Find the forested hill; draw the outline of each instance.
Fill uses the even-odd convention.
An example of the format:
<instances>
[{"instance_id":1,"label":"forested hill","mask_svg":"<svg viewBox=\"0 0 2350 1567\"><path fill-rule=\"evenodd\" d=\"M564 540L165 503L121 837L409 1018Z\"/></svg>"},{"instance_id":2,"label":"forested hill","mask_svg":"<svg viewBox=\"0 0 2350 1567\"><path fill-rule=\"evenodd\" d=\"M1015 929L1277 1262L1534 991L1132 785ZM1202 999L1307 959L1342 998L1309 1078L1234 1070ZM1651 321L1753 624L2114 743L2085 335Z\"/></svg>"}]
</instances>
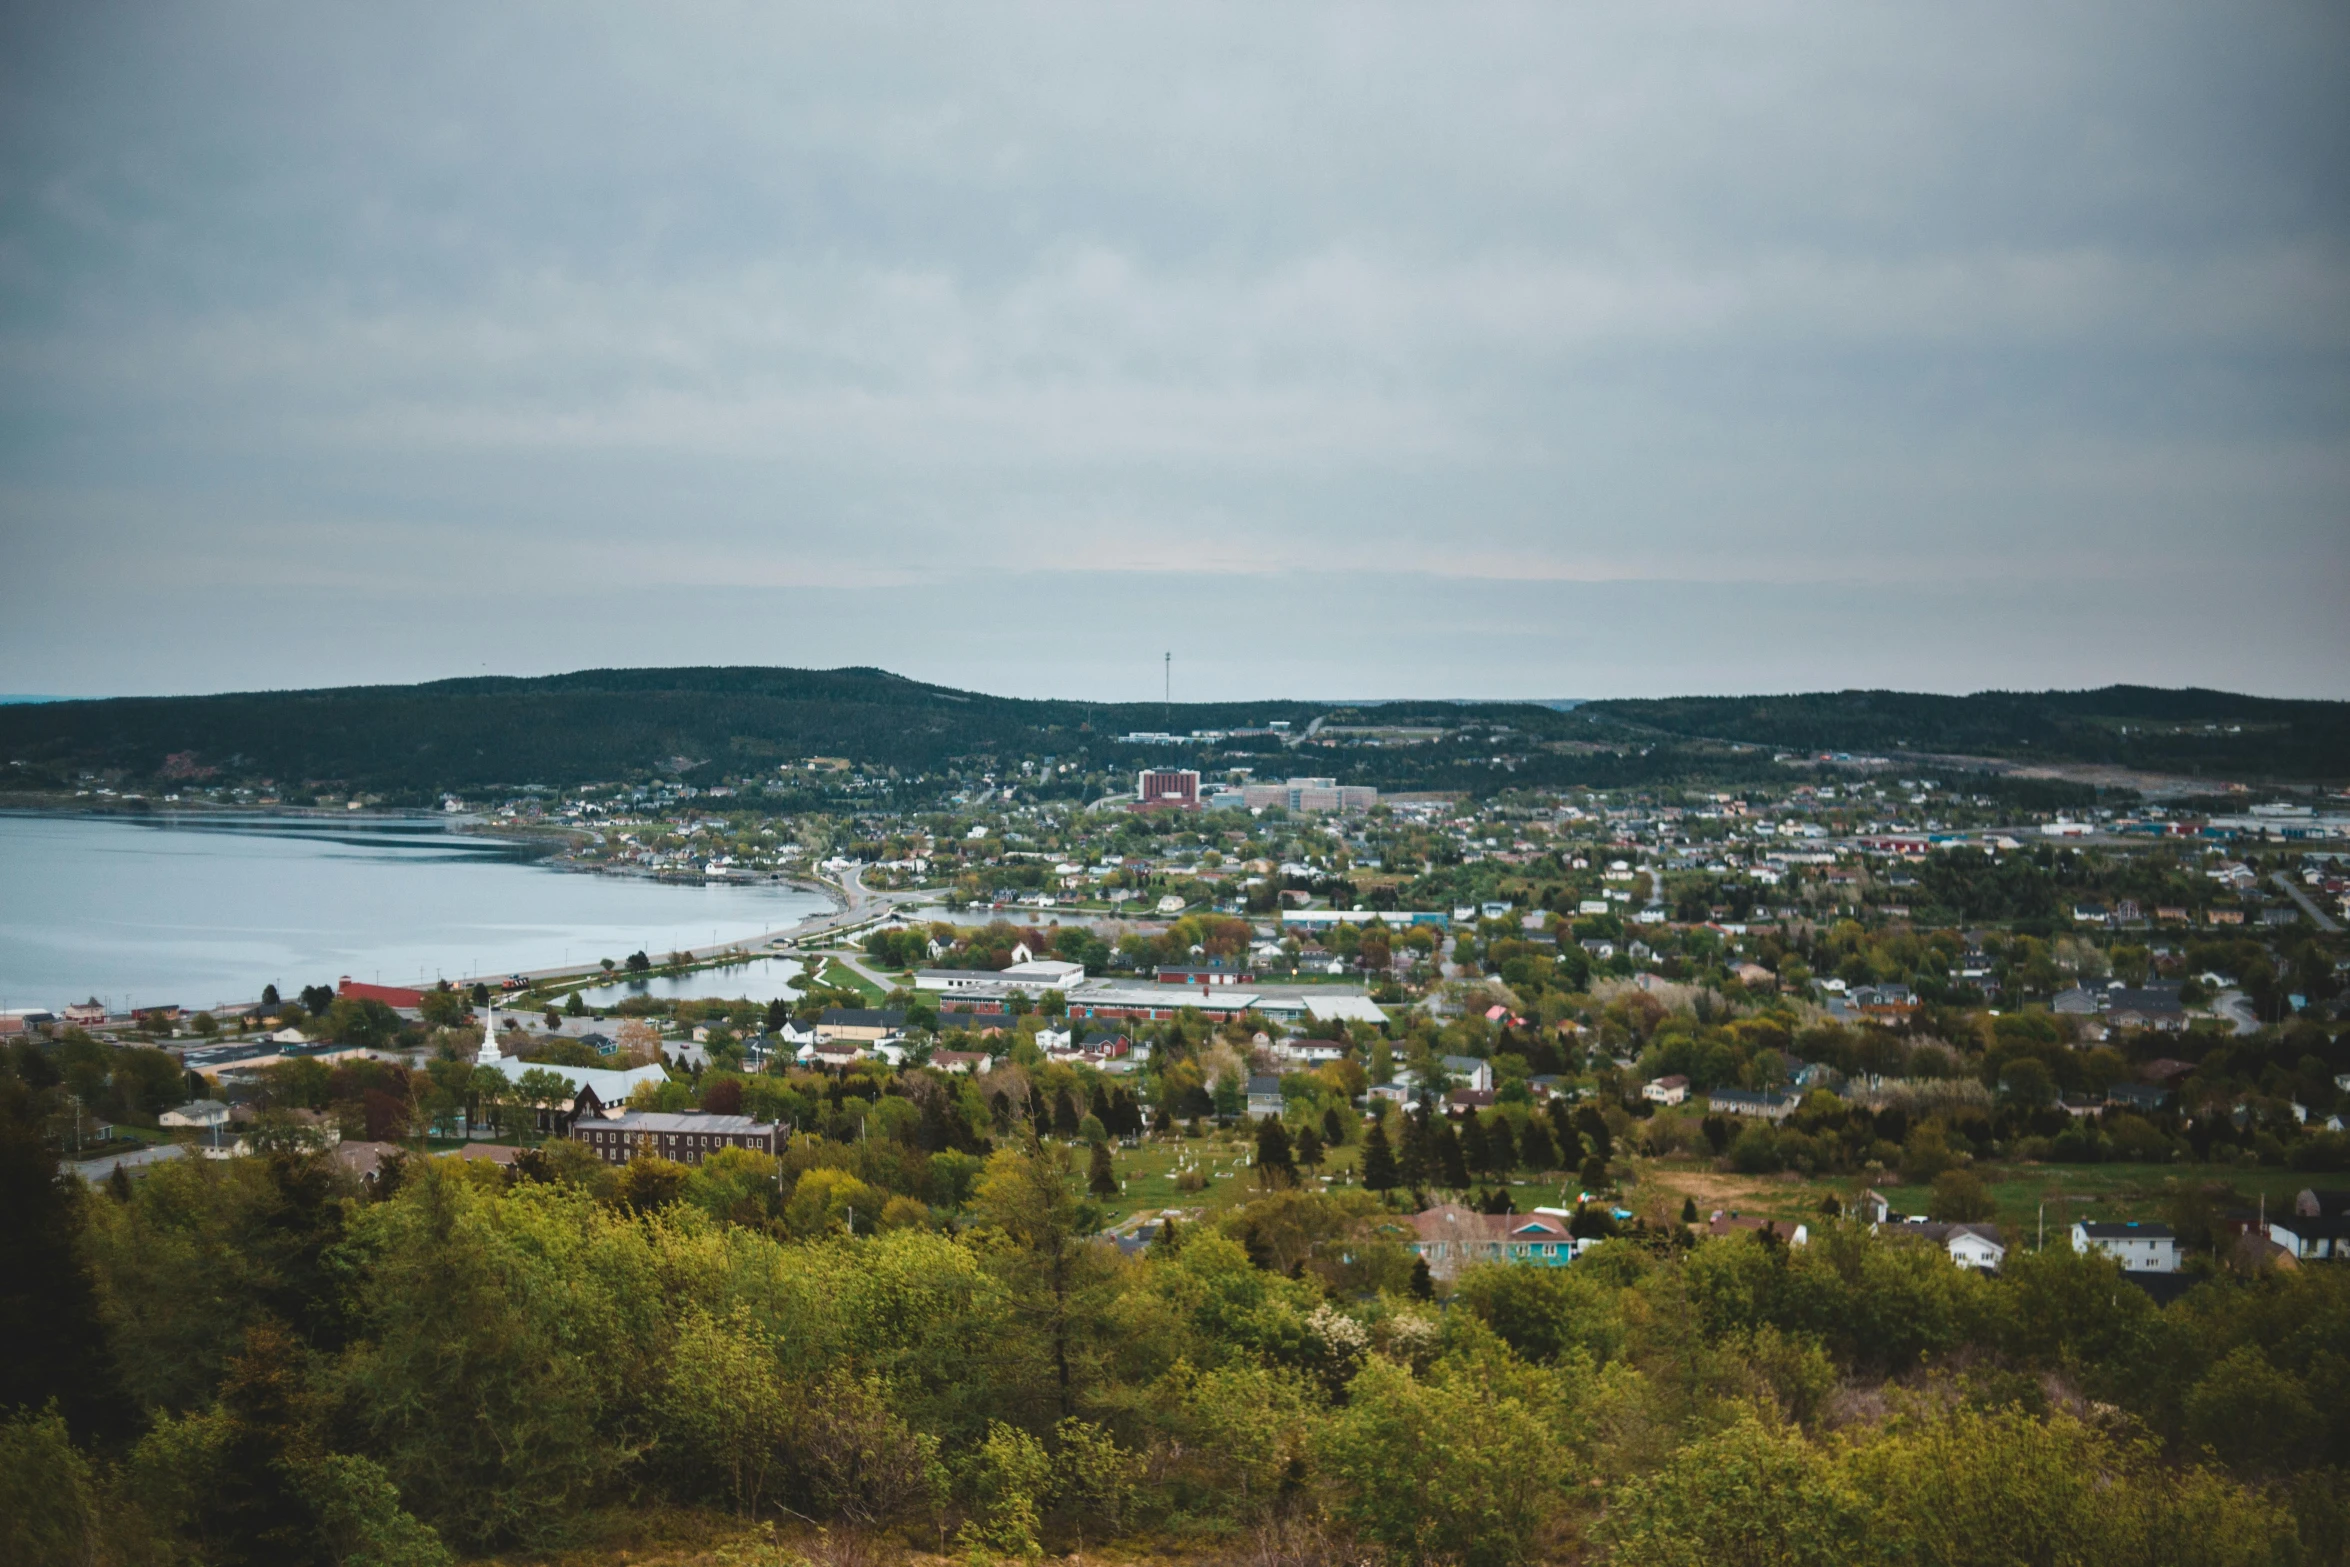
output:
<instances>
[{"instance_id":1,"label":"forested hill","mask_svg":"<svg viewBox=\"0 0 2350 1567\"><path fill-rule=\"evenodd\" d=\"M123 788L184 782L352 790L393 802L428 803L437 792L672 776L707 784L830 756L914 778L1054 757L1077 768L1049 793L1111 784L1123 771L1154 760L1217 769L1252 762L1262 776L1333 774L1395 790L1720 783L1775 774L1767 749L1936 752L2118 763L2246 780L2350 778L2350 704L2276 701L2206 692L2114 688L2100 692L1942 697L1886 692L1589 703L1567 712L1531 703L1397 702L1348 706L1290 701L1172 705L1020 700L954 690L877 671L723 667L587 671L539 678L466 678L418 685L0 705L0 787L48 792L96 778ZM1255 730L1205 745L1125 745L1129 732Z\"/></svg>"},{"instance_id":2,"label":"forested hill","mask_svg":"<svg viewBox=\"0 0 2350 1567\"><path fill-rule=\"evenodd\" d=\"M1887 691L1850 691L1777 696L1601 701L1580 710L1678 740L1730 741L1798 751L1926 752L2108 764L2158 771L2250 780L2339 780L2350 776L2350 703L2259 698L2208 690L2115 686L2079 692L1986 692L1957 697Z\"/></svg>"},{"instance_id":3,"label":"forested hill","mask_svg":"<svg viewBox=\"0 0 2350 1567\"><path fill-rule=\"evenodd\" d=\"M918 775L953 766L1056 756L1114 770L1148 759L1197 760L1182 751L1120 744L1131 731L1260 729L1281 720L1301 731L1316 718L1344 711L1326 703L1109 704L1012 699L930 685L869 668L812 671L761 666L587 671L538 678L467 678L415 685L64 702L0 707L0 764L16 788L52 786L88 775L126 782L182 777L334 784L404 798L490 786L680 775L706 782L822 755ZM1564 728L1566 716L1539 707L1429 704L1454 730L1495 713L1516 724ZM1415 706L1378 707L1378 722L1401 723L1422 715ZM1261 734L1240 744L1279 754L1280 742Z\"/></svg>"},{"instance_id":4,"label":"forested hill","mask_svg":"<svg viewBox=\"0 0 2350 1567\"><path fill-rule=\"evenodd\" d=\"M1167 722L1166 709L1017 700L960 692L865 668L818 671L755 667L593 670L538 678L468 678L415 685L53 703L0 708L0 757L49 773L98 772L143 779L193 767L288 780L325 780L394 792L541 781L553 784L647 773L729 772L819 755L917 771L974 754L1036 755ZM1185 721L1200 728L1313 715L1293 704L1182 708Z\"/></svg>"}]
</instances>

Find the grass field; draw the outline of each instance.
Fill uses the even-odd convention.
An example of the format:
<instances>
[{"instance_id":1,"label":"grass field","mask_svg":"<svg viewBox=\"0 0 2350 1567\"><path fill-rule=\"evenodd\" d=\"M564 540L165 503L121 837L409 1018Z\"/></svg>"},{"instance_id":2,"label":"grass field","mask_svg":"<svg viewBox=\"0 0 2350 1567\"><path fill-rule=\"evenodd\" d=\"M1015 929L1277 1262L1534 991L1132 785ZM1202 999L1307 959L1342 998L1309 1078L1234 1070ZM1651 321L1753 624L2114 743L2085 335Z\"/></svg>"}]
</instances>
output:
<instances>
[{"instance_id":1,"label":"grass field","mask_svg":"<svg viewBox=\"0 0 2350 1567\"><path fill-rule=\"evenodd\" d=\"M2059 1239L2076 1219L2162 1219L2166 1196L2175 1186L2230 1185L2251 1206L2264 1196L2271 1211L2288 1206L2294 1195L2317 1178L2287 1170L2185 1165L2021 1165L1987 1162L1976 1167L1997 1202L1996 1221L2029 1246L2039 1233L2044 1202L2047 1235ZM1868 1182L1858 1177L1749 1176L1722 1172L1696 1160L1642 1158L1631 1163L1617 1202L1654 1222L1678 1223L1684 1198L1694 1199L1701 1217L1719 1211L1789 1220L1816 1221L1828 1195L1848 1204ZM1208 1132L1199 1139L1147 1140L1138 1148L1116 1150L1114 1164L1125 1190L1106 1207L1111 1223L1159 1209L1205 1210L1208 1215L1244 1204L1260 1192L1251 1168L1253 1136L1230 1130ZM1540 1181L1522 1173L1508 1184L1517 1211L1543 1206L1572 1207L1580 1193L1577 1182ZM1327 1189L1347 1187L1359 1165L1360 1144L1329 1151L1320 1171ZM1922 1215L1930 1202L1927 1187L1881 1183L1877 1187L1897 1212ZM1184 1168L1196 1168L1209 1177L1203 1189L1186 1192L1175 1181Z\"/></svg>"},{"instance_id":2,"label":"grass field","mask_svg":"<svg viewBox=\"0 0 2350 1567\"><path fill-rule=\"evenodd\" d=\"M818 982L823 985L855 991L873 1002L879 1002L886 994L883 990L857 971L835 960L828 960L818 976Z\"/></svg>"}]
</instances>

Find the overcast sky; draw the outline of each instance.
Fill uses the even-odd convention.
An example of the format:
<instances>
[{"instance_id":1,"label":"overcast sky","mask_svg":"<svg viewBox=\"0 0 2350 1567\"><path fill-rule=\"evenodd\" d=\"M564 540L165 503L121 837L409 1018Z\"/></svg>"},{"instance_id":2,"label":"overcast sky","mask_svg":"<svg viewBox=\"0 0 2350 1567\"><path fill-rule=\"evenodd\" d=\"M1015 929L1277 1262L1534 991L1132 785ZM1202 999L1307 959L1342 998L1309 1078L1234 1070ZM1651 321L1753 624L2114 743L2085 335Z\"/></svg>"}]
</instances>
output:
<instances>
[{"instance_id":1,"label":"overcast sky","mask_svg":"<svg viewBox=\"0 0 2350 1567\"><path fill-rule=\"evenodd\" d=\"M1177 696L1596 696L1886 686L1944 690L2144 682L2350 698L2350 10L2340 5L1346 5L332 6L17 4L0 11L0 691L82 694L216 690L671 663L865 664L1005 694L1154 698L1171 649Z\"/></svg>"}]
</instances>

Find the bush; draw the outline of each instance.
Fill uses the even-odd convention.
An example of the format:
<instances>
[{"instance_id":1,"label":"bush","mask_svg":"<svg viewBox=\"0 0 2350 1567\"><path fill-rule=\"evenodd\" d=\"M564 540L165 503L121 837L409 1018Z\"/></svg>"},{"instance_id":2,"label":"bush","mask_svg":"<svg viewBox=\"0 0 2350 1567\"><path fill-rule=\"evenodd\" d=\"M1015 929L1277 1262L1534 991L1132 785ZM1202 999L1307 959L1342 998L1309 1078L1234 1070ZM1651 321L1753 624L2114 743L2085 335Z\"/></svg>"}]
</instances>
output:
<instances>
[{"instance_id":1,"label":"bush","mask_svg":"<svg viewBox=\"0 0 2350 1567\"><path fill-rule=\"evenodd\" d=\"M1949 1170L1934 1179L1929 1200L1928 1215L1932 1220L1954 1222L1975 1222L1990 1219L1997 1210L1991 1193L1981 1178L1969 1170Z\"/></svg>"}]
</instances>

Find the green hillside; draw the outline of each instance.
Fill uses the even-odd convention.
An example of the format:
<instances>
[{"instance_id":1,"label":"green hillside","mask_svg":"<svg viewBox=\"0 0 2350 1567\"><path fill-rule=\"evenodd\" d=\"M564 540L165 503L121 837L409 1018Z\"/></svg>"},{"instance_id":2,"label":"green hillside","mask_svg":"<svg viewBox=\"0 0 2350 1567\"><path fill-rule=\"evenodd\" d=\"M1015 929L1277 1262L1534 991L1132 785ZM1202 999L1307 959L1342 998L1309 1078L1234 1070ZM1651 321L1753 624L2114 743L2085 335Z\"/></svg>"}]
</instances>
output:
<instances>
[{"instance_id":1,"label":"green hillside","mask_svg":"<svg viewBox=\"0 0 2350 1567\"><path fill-rule=\"evenodd\" d=\"M1407 702L1345 706L1289 701L1161 705L1022 700L954 690L877 671L726 667L587 671L539 678L469 678L416 685L0 705L0 775L14 791L56 791L92 778L131 788L185 781L361 791L390 801L427 802L439 792L664 776L700 782L764 774L811 756L839 757L908 779L977 772L1047 757L1076 766L1040 791L1049 794L1153 762L1255 767L1259 775L1332 774L1394 790L1720 783L1775 774L1769 751L1931 752L2108 763L2253 781L2350 778L2350 705L2122 687L2093 692L1948 697L1889 692L1598 702L1567 710L1532 703ZM1124 743L1129 732L1251 732L1173 746Z\"/></svg>"},{"instance_id":2,"label":"green hillside","mask_svg":"<svg viewBox=\"0 0 2350 1567\"><path fill-rule=\"evenodd\" d=\"M1582 710L1680 740L1712 739L1803 751L1929 752L2103 764L2211 777L2305 781L2350 778L2350 703L2259 698L2207 690L2114 686L2091 691L2034 693L1986 692L1960 697L1884 691L1597 702Z\"/></svg>"}]
</instances>

